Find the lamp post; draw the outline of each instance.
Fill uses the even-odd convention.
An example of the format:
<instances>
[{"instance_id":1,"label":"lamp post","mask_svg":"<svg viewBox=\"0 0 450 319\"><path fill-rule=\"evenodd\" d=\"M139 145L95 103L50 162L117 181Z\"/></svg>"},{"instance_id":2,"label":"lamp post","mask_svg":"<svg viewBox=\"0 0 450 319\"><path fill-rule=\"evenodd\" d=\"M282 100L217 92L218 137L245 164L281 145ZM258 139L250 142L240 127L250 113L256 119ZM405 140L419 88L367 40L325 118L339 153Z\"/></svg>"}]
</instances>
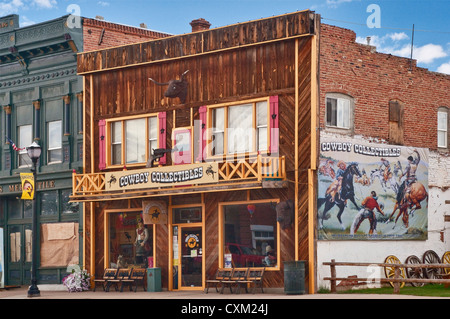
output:
<instances>
[{"instance_id":1,"label":"lamp post","mask_svg":"<svg viewBox=\"0 0 450 319\"><path fill-rule=\"evenodd\" d=\"M32 248L31 255L32 253L31 269L31 284L28 291L28 297L40 297L40 292L37 286L36 267L37 269L37 213L37 206L36 191L35 191L32 202ZM32 170L34 182L36 186L36 181L37 163L40 157L41 153L41 149L40 145L34 142L27 148L27 153L31 160L33 164Z\"/></svg>"}]
</instances>

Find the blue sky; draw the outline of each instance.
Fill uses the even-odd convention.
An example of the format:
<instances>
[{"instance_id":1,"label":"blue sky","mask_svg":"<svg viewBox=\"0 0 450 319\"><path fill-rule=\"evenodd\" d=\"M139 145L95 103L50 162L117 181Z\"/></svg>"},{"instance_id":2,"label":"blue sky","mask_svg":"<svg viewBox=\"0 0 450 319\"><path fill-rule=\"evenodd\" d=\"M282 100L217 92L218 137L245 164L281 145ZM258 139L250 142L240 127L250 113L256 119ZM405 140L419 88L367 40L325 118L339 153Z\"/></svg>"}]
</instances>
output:
<instances>
[{"instance_id":1,"label":"blue sky","mask_svg":"<svg viewBox=\"0 0 450 319\"><path fill-rule=\"evenodd\" d=\"M415 27L413 57L418 60L418 65L431 70L450 74L450 0L289 0L0 0L0 16L19 13L21 25L25 26L60 17L73 12L71 8L78 8L81 16L94 18L98 15L102 16L108 21L135 26L146 23L149 29L175 34L189 33L191 29L189 22L198 18L204 18L212 23L212 28L308 9L313 10L321 15L322 22L347 28L355 31L359 42L366 43L366 37L371 36L371 44L376 46L378 51L408 57L411 53L412 27Z\"/></svg>"}]
</instances>

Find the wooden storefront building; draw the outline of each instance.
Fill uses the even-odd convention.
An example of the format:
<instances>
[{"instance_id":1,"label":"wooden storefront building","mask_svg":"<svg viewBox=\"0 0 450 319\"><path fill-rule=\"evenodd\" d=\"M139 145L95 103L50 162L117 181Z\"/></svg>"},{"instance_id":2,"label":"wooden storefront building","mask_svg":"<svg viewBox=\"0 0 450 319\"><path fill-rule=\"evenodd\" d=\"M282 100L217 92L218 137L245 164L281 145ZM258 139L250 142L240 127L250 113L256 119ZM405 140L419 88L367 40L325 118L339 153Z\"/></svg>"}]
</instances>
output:
<instances>
[{"instance_id":1,"label":"wooden storefront building","mask_svg":"<svg viewBox=\"0 0 450 319\"><path fill-rule=\"evenodd\" d=\"M128 267L138 265L161 268L162 286L170 290L204 288L206 278L214 274L217 268L227 265L266 267L265 287L284 287L284 261L304 260L306 264L306 287L308 292L314 293L314 241L315 181L317 133L317 36L318 16L309 10L213 29L203 19L198 20L204 27L192 33L96 51L80 53L78 57L78 74L83 76L84 98L84 132L83 173L73 173L72 202L84 202L84 267L98 278L106 267ZM163 149L160 160L151 161ZM170 91L175 87L181 91L174 95ZM139 229L141 219L145 226Z\"/></svg>"}]
</instances>

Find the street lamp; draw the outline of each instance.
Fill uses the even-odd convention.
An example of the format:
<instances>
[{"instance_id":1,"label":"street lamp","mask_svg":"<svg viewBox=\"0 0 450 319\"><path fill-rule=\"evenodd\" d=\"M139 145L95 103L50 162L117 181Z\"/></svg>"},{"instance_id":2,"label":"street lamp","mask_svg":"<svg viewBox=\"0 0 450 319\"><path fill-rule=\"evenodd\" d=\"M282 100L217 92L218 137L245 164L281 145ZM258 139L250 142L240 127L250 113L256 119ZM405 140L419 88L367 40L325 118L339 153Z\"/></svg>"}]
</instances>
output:
<instances>
[{"instance_id":1,"label":"street lamp","mask_svg":"<svg viewBox=\"0 0 450 319\"><path fill-rule=\"evenodd\" d=\"M40 292L37 286L36 270L37 262L37 253L36 255L37 247L37 206L36 191L35 191L32 202L32 248L31 255L32 253L31 270L31 284L28 291L28 297L40 297ZM41 149L40 145L34 142L27 148L27 153L31 160L33 164L32 170L34 182L36 186L36 181L37 163L40 157L41 153Z\"/></svg>"}]
</instances>

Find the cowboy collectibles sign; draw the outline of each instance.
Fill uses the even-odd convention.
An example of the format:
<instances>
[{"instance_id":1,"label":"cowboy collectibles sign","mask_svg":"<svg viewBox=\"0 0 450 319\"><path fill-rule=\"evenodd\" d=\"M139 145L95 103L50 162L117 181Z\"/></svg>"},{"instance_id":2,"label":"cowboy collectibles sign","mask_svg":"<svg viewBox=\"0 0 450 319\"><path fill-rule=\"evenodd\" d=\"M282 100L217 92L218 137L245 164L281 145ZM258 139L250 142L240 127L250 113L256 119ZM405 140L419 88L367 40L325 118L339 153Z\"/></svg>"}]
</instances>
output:
<instances>
[{"instance_id":1,"label":"cowboy collectibles sign","mask_svg":"<svg viewBox=\"0 0 450 319\"><path fill-rule=\"evenodd\" d=\"M318 177L318 216L319 240L426 240L428 233L427 227L428 221L427 209L428 205L428 149L379 144L347 138L337 138L321 137L320 150L320 161Z\"/></svg>"},{"instance_id":2,"label":"cowboy collectibles sign","mask_svg":"<svg viewBox=\"0 0 450 319\"><path fill-rule=\"evenodd\" d=\"M200 163L194 164L170 166L127 171L105 173L106 184L105 191L127 190L149 188L166 187L199 184L218 183L218 163Z\"/></svg>"}]
</instances>

